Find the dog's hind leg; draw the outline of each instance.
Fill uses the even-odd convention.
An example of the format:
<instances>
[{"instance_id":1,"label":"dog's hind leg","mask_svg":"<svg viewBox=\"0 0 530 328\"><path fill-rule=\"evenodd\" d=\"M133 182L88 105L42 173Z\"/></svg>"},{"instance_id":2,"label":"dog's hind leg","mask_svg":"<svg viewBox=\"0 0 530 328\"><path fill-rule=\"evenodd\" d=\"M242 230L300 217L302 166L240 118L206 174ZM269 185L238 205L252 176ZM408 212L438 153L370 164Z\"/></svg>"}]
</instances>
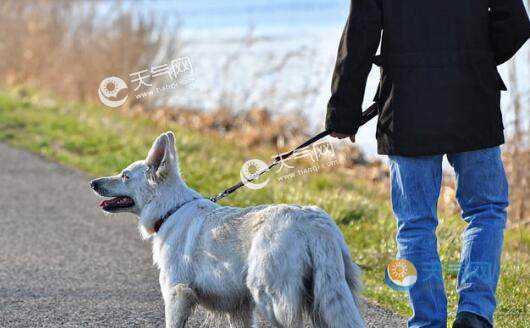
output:
<instances>
[{"instance_id":1,"label":"dog's hind leg","mask_svg":"<svg viewBox=\"0 0 530 328\"><path fill-rule=\"evenodd\" d=\"M253 311L254 306L248 302L244 302L238 306L236 312L228 313L227 315L229 326L231 328L249 328L253 327Z\"/></svg>"},{"instance_id":2,"label":"dog's hind leg","mask_svg":"<svg viewBox=\"0 0 530 328\"><path fill-rule=\"evenodd\" d=\"M296 301L286 301L285 296L274 293L274 296L262 290L255 294L262 294L256 298L256 302L260 313L268 319L273 326L277 328L301 328L303 323L301 312L296 303Z\"/></svg>"},{"instance_id":3,"label":"dog's hind leg","mask_svg":"<svg viewBox=\"0 0 530 328\"><path fill-rule=\"evenodd\" d=\"M284 257L285 251L281 250L274 250L270 252L257 251L249 257L249 269L247 277L247 286L251 292L253 298L259 312L272 323L274 327L289 328L295 328L302 327L303 320L302 317L303 298L304 288L301 270L302 266L301 261L302 256L295 251L291 251L292 258L287 259Z\"/></svg>"},{"instance_id":4,"label":"dog's hind leg","mask_svg":"<svg viewBox=\"0 0 530 328\"><path fill-rule=\"evenodd\" d=\"M168 289L164 294L166 328L184 328L191 313L197 302L197 298L195 292L188 286L183 284L179 284Z\"/></svg>"}]
</instances>

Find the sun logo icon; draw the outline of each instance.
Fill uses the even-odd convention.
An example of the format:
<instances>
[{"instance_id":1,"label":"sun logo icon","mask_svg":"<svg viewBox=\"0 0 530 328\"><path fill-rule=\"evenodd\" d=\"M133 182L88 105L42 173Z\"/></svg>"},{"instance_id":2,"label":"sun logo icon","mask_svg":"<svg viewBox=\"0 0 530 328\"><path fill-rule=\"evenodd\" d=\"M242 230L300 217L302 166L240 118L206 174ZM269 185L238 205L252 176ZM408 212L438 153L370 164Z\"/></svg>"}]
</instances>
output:
<instances>
[{"instance_id":1,"label":"sun logo icon","mask_svg":"<svg viewBox=\"0 0 530 328\"><path fill-rule=\"evenodd\" d=\"M390 262L387 267L385 273L385 281L389 287L399 291L406 291L410 289L414 284L417 280L417 271L414 265L409 261L405 259L395 259Z\"/></svg>"},{"instance_id":2,"label":"sun logo icon","mask_svg":"<svg viewBox=\"0 0 530 328\"><path fill-rule=\"evenodd\" d=\"M264 188L268 183L270 179L268 179L261 183L252 183L259 177L259 173L267 170L268 166L265 162L258 159L252 159L244 163L240 171L240 176L241 180L246 187L252 189L256 190Z\"/></svg>"},{"instance_id":3,"label":"sun logo icon","mask_svg":"<svg viewBox=\"0 0 530 328\"><path fill-rule=\"evenodd\" d=\"M101 82L98 89L98 95L101 102L105 105L109 107L114 108L118 107L122 105L127 101L128 95L118 99L119 92L128 88L126 83L122 79L118 77L113 76L104 79Z\"/></svg>"}]
</instances>

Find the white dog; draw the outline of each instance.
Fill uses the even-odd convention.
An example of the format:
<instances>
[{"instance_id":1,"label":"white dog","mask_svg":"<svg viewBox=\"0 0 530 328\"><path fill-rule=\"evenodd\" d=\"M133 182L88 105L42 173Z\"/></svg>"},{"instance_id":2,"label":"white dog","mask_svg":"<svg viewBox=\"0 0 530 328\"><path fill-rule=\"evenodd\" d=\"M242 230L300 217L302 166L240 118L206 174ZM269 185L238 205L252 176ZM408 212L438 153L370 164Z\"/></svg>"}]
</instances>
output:
<instances>
[{"instance_id":1,"label":"white dog","mask_svg":"<svg viewBox=\"0 0 530 328\"><path fill-rule=\"evenodd\" d=\"M133 163L117 175L93 180L90 185L100 196L113 197L99 204L105 212L132 212L138 216L142 236L153 239L153 260L160 269L159 279L165 306L166 327L185 327L188 318L196 305L201 305L212 314L225 314L231 327L252 327L255 308L276 327L302 327L304 313L310 317L315 327L343 328L364 326L359 309L358 293L360 286L360 271L352 261L346 244L338 228L330 217L321 209L313 206L267 205L245 208L224 207L212 202L187 186L180 176L173 132L168 132L158 137L145 160Z\"/></svg>"}]
</instances>

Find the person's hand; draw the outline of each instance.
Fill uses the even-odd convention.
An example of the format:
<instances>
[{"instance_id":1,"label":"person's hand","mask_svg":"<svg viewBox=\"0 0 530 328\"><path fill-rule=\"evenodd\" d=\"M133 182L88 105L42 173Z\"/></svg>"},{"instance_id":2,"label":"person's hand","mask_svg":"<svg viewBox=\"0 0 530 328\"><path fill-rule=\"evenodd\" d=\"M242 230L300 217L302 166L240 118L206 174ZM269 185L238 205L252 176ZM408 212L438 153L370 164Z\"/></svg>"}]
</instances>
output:
<instances>
[{"instance_id":1,"label":"person's hand","mask_svg":"<svg viewBox=\"0 0 530 328\"><path fill-rule=\"evenodd\" d=\"M335 132L331 132L330 136L335 138L342 139L349 137L352 143L355 143L355 135L344 134L342 133Z\"/></svg>"}]
</instances>

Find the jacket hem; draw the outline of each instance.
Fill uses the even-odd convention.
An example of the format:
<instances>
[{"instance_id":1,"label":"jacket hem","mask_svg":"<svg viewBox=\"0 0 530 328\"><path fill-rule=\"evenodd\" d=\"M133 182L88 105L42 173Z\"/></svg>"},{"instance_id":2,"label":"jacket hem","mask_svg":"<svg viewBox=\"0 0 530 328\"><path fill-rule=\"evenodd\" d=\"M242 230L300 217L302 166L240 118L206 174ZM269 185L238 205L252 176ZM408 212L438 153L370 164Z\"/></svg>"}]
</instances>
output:
<instances>
[{"instance_id":1,"label":"jacket hem","mask_svg":"<svg viewBox=\"0 0 530 328\"><path fill-rule=\"evenodd\" d=\"M378 154L383 155L412 156L410 157L419 156L424 156L439 155L472 151L494 147L499 146L505 143L504 137L503 137L490 142L479 143L471 145L449 145L445 146L420 148L416 146L406 147L408 146L401 146L401 147L385 145L378 141Z\"/></svg>"}]
</instances>

